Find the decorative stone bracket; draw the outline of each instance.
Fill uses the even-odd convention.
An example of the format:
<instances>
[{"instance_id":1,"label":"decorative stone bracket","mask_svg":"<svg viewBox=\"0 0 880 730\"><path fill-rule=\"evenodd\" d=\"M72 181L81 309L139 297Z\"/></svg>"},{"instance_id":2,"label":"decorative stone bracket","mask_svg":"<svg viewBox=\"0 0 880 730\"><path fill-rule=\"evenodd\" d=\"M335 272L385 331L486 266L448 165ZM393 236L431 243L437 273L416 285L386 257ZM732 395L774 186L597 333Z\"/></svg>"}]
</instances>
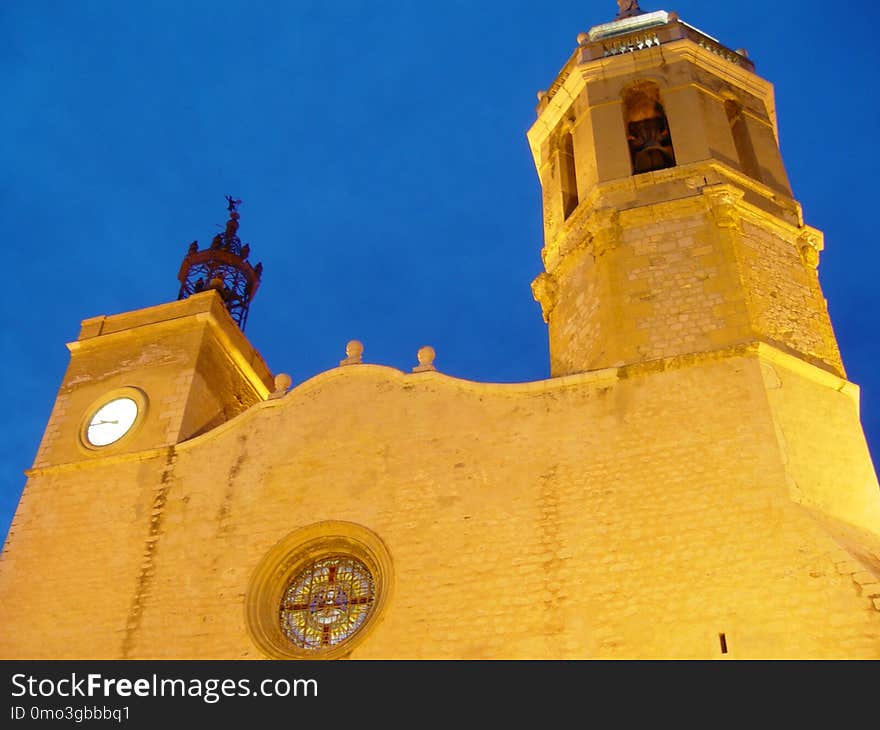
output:
<instances>
[{"instance_id":1,"label":"decorative stone bracket","mask_svg":"<svg viewBox=\"0 0 880 730\"><path fill-rule=\"evenodd\" d=\"M738 228L740 223L740 214L737 208L744 195L744 191L729 184L720 184L703 187L701 192L706 197L709 208L712 213L717 225L721 228Z\"/></svg>"},{"instance_id":2,"label":"decorative stone bracket","mask_svg":"<svg viewBox=\"0 0 880 730\"><path fill-rule=\"evenodd\" d=\"M531 285L532 292L535 299L541 306L543 319L545 323L549 323L549 317L556 305L558 300L558 285L555 277L551 274L542 271L533 281Z\"/></svg>"},{"instance_id":3,"label":"decorative stone bracket","mask_svg":"<svg viewBox=\"0 0 880 730\"><path fill-rule=\"evenodd\" d=\"M806 228L800 235L797 240L800 255L803 262L808 266L812 268L818 268L819 260L819 252L824 249L824 242L822 233L816 229Z\"/></svg>"}]
</instances>

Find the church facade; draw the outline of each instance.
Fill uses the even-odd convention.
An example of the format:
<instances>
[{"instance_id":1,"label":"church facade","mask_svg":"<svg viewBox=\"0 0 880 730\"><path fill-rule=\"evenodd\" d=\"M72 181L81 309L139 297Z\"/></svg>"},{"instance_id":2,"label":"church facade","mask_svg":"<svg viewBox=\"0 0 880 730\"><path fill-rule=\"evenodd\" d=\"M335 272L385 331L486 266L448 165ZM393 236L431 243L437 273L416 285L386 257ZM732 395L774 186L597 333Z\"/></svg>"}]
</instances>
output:
<instances>
[{"instance_id":1,"label":"church facade","mask_svg":"<svg viewBox=\"0 0 880 730\"><path fill-rule=\"evenodd\" d=\"M545 270L531 284L548 329L551 378L536 382L497 385L456 379L436 370L427 346L410 372L363 362L361 343L351 342L340 365L291 388L288 376L273 373L239 327L221 282L189 288L178 301L84 321L0 560L0 658L392 659L759 659L880 658L880 490L859 417L859 387L848 381L817 275L823 235L805 223L780 155L772 84L756 75L752 61L666 11L648 12L627 1L614 21L591 27L540 100L528 137L543 194ZM260 277L251 267L235 306Z\"/></svg>"}]
</instances>

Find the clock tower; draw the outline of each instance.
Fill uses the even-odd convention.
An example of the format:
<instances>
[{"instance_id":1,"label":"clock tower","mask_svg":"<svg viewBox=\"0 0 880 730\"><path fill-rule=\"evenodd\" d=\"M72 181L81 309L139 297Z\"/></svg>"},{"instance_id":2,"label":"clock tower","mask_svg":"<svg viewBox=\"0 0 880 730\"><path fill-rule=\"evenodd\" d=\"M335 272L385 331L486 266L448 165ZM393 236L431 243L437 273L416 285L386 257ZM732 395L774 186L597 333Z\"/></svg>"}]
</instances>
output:
<instances>
[{"instance_id":1,"label":"clock tower","mask_svg":"<svg viewBox=\"0 0 880 730\"><path fill-rule=\"evenodd\" d=\"M258 353L241 333L250 301L255 293L263 266L248 263L249 247L238 240L238 200L228 199L230 217L225 232L214 237L211 246L200 251L195 240L190 246L180 271L181 288L177 301L122 314L96 317L83 321L78 339L68 345L71 357L34 464L35 468L72 464L91 459L171 446L211 429L265 398L274 386L273 377Z\"/></svg>"}]
</instances>

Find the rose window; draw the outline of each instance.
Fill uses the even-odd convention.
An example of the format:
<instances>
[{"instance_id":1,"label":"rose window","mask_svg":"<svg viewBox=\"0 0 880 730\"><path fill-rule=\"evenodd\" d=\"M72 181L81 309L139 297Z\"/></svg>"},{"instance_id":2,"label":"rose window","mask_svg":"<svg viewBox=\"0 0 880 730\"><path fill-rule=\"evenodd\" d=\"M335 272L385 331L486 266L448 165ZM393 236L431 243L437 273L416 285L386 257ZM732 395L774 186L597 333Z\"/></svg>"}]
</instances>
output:
<instances>
[{"instance_id":1,"label":"rose window","mask_svg":"<svg viewBox=\"0 0 880 730\"><path fill-rule=\"evenodd\" d=\"M331 556L318 559L310 563L293 578L282 597L280 609L280 621L282 632L298 648L315 651L334 647L355 634L370 614L375 598L375 583L369 570L361 561L349 556Z\"/></svg>"}]
</instances>

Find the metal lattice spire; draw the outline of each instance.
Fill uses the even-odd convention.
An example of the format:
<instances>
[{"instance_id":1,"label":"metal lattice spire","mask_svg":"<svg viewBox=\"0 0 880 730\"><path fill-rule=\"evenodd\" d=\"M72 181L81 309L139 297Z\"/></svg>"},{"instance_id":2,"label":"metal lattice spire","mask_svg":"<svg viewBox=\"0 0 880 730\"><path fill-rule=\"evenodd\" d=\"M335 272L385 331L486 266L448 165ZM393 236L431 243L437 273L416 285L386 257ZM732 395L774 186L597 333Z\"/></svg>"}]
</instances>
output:
<instances>
[{"instance_id":1,"label":"metal lattice spire","mask_svg":"<svg viewBox=\"0 0 880 730\"><path fill-rule=\"evenodd\" d=\"M242 201L226 195L229 215L224 231L214 236L209 247L200 251L198 241L192 241L183 260L178 276L181 285L178 296L179 300L209 289L214 289L220 294L229 312L240 328L244 330L249 307L259 285L262 272L262 262L252 266L248 259L250 248L248 244L242 244L237 234L240 215L236 208Z\"/></svg>"}]
</instances>

